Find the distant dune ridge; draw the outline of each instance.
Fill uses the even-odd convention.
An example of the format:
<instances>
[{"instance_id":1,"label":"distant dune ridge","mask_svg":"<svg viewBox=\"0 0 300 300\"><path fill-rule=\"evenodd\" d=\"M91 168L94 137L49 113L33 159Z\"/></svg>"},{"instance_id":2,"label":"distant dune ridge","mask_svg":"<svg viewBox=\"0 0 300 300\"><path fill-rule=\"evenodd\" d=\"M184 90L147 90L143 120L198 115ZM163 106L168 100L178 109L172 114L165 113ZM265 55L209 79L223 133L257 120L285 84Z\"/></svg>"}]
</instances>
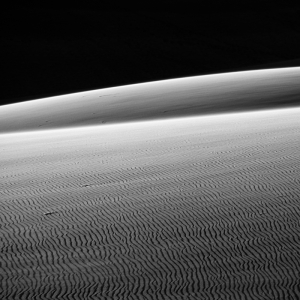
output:
<instances>
[{"instance_id":1,"label":"distant dune ridge","mask_svg":"<svg viewBox=\"0 0 300 300\"><path fill-rule=\"evenodd\" d=\"M79 126L116 123L118 122L157 119L235 111L240 111L280 107L295 106L300 105L300 67L295 68L288 68L241 72L229 73L167 80L84 92L42 99L4 106L0 106L0 133L18 131Z\"/></svg>"},{"instance_id":2,"label":"distant dune ridge","mask_svg":"<svg viewBox=\"0 0 300 300\"><path fill-rule=\"evenodd\" d=\"M300 299L299 277L300 271L300 212L299 205L300 183L300 107L273 109L299 104L299 68L223 74L149 83L61 96L0 107L0 267L0 299L180 299ZM108 126L97 126L105 121Z\"/></svg>"}]
</instances>

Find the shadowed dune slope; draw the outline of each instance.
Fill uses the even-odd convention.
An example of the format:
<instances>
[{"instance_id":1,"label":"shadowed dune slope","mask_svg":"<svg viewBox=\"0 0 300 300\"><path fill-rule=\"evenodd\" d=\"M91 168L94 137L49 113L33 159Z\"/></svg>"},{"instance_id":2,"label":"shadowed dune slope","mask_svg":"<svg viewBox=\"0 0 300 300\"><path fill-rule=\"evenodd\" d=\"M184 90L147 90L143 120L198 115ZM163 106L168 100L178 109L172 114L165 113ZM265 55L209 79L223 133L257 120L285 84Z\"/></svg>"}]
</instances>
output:
<instances>
[{"instance_id":1,"label":"shadowed dune slope","mask_svg":"<svg viewBox=\"0 0 300 300\"><path fill-rule=\"evenodd\" d=\"M162 299L300 299L300 245L300 211L299 204L300 182L299 150L300 130L300 108L155 121L26 133L2 134L0 141L0 218L1 254L0 259L1 299Z\"/></svg>"},{"instance_id":2,"label":"shadowed dune slope","mask_svg":"<svg viewBox=\"0 0 300 300\"><path fill-rule=\"evenodd\" d=\"M0 107L0 132L5 132L90 125L128 121L186 116L234 111L238 111L299 105L300 101L300 68L286 68L282 69L275 69L221 74L193 77L146 83L85 92L42 99Z\"/></svg>"}]
</instances>

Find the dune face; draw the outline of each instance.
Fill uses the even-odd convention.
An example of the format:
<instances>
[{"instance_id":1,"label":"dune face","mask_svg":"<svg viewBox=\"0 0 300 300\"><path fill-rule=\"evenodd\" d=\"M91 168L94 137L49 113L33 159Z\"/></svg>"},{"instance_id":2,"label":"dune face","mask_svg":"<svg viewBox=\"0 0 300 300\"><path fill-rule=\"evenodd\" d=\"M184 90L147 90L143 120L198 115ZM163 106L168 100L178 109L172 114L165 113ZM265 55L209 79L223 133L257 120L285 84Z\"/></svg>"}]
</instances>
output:
<instances>
[{"instance_id":1,"label":"dune face","mask_svg":"<svg viewBox=\"0 0 300 300\"><path fill-rule=\"evenodd\" d=\"M0 107L0 133L68 127L115 123L142 120L160 119L208 114L224 112L263 109L278 107L297 106L300 102L299 96L300 92L300 68L287 68L244 72L229 73L195 77L177 79L125 86L42 99Z\"/></svg>"},{"instance_id":2,"label":"dune face","mask_svg":"<svg viewBox=\"0 0 300 300\"><path fill-rule=\"evenodd\" d=\"M2 287L0 299L298 299L300 295L299 285L300 259L299 161L300 109L291 109L222 115L82 128L1 135L0 144L0 198L1 270Z\"/></svg>"}]
</instances>

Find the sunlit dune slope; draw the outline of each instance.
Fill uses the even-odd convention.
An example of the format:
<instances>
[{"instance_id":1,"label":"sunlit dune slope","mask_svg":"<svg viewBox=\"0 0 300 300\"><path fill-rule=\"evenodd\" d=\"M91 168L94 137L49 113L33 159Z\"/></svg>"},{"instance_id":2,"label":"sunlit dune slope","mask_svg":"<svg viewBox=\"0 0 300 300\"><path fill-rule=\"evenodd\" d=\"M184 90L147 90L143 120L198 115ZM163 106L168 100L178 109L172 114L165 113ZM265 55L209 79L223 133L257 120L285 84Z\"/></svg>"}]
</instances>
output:
<instances>
[{"instance_id":1,"label":"sunlit dune slope","mask_svg":"<svg viewBox=\"0 0 300 300\"><path fill-rule=\"evenodd\" d=\"M277 69L230 73L176 79L103 89L42 99L0 107L0 132L6 132L87 125L151 119L161 119L174 117L218 113L228 111L238 111L289 106L300 104L300 68Z\"/></svg>"},{"instance_id":2,"label":"sunlit dune slope","mask_svg":"<svg viewBox=\"0 0 300 300\"><path fill-rule=\"evenodd\" d=\"M0 140L0 221L1 251L0 259L1 299L159 299L163 300L184 299L299 299L300 250L300 210L299 205L300 183L300 108L187 118L25 133L3 134Z\"/></svg>"}]
</instances>

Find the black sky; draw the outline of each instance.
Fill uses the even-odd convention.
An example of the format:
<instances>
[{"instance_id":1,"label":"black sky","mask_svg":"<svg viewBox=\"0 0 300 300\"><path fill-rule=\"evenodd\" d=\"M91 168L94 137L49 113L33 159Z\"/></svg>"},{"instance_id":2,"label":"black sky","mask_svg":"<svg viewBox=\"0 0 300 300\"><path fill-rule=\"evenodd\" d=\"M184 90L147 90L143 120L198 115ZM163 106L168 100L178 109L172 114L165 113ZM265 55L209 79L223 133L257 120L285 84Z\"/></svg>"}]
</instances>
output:
<instances>
[{"instance_id":1,"label":"black sky","mask_svg":"<svg viewBox=\"0 0 300 300\"><path fill-rule=\"evenodd\" d=\"M266 65L299 65L300 57L300 5L278 4L272 1L248 2L210 2L199 1L197 6L191 2L164 1L159 4L138 5L126 2L120 5L102 1L97 4L74 4L70 6L39 5L8 7L2 11L1 60L2 84L0 100L1 104L5 104L59 94L155 80L239 70L251 69Z\"/></svg>"}]
</instances>

